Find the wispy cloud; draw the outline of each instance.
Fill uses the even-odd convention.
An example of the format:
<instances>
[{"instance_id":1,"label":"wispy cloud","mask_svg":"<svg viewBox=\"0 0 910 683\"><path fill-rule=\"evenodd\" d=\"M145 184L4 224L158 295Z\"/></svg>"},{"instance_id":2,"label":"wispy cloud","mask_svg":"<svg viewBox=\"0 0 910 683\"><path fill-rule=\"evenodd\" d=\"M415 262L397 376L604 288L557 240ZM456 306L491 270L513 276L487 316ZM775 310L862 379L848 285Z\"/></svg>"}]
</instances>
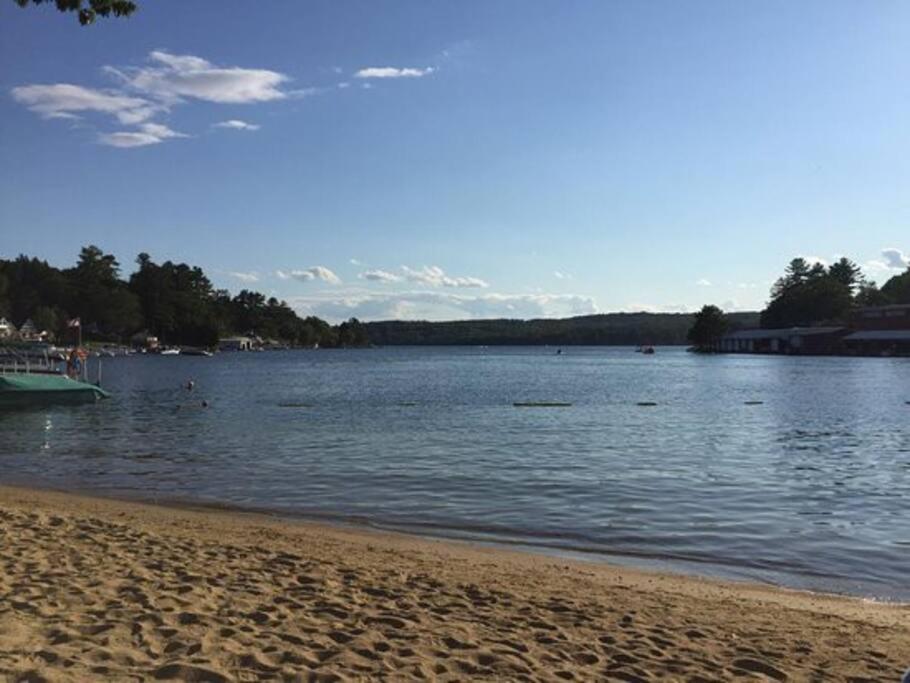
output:
<instances>
[{"instance_id":1,"label":"wispy cloud","mask_svg":"<svg viewBox=\"0 0 910 683\"><path fill-rule=\"evenodd\" d=\"M138 131L124 131L99 134L98 140L100 144L121 148L138 147L158 144L168 139L190 137L184 134L173 130L161 124L147 123L140 125Z\"/></svg>"},{"instance_id":2,"label":"wispy cloud","mask_svg":"<svg viewBox=\"0 0 910 683\"><path fill-rule=\"evenodd\" d=\"M358 70L354 75L355 78L364 79L382 79L405 78L418 78L431 74L436 70L434 67L418 68L409 67L403 68L385 66L387 67L368 67Z\"/></svg>"},{"instance_id":3,"label":"wispy cloud","mask_svg":"<svg viewBox=\"0 0 910 683\"><path fill-rule=\"evenodd\" d=\"M219 67L200 57L189 55L175 55L163 50L157 50L149 53L149 65L141 67L106 67L107 72L117 77L127 88L170 104L189 98L210 102L238 104L270 101L287 97L280 87L290 79L282 73L265 69L254 69L238 67Z\"/></svg>"},{"instance_id":4,"label":"wispy cloud","mask_svg":"<svg viewBox=\"0 0 910 683\"><path fill-rule=\"evenodd\" d=\"M398 282L402 281L403 277L394 273L382 270L376 269L374 270L370 270L360 273L359 277L366 280L378 282Z\"/></svg>"},{"instance_id":5,"label":"wispy cloud","mask_svg":"<svg viewBox=\"0 0 910 683\"><path fill-rule=\"evenodd\" d=\"M485 288L489 286L487 282L479 278L473 277L453 277L446 274L443 269L437 266L425 266L419 269L413 269L407 266L402 266L402 270L404 278L410 281L436 287L446 287L459 288L464 287L475 288Z\"/></svg>"},{"instance_id":6,"label":"wispy cloud","mask_svg":"<svg viewBox=\"0 0 910 683\"><path fill-rule=\"evenodd\" d=\"M327 267L317 265L305 269L293 270L289 271L277 270L276 275L281 279L285 280L294 279L303 282L308 282L316 280L320 280L332 284L340 284L341 280L336 274Z\"/></svg>"},{"instance_id":7,"label":"wispy cloud","mask_svg":"<svg viewBox=\"0 0 910 683\"><path fill-rule=\"evenodd\" d=\"M701 278L697 280L695 284L698 286L704 287L708 287L712 286L712 284L708 279L704 278Z\"/></svg>"},{"instance_id":8,"label":"wispy cloud","mask_svg":"<svg viewBox=\"0 0 910 683\"><path fill-rule=\"evenodd\" d=\"M226 67L218 66L198 56L174 54L157 49L149 54L147 63L142 66L104 67L103 71L117 80L119 87L115 89L102 89L67 83L22 85L11 89L13 99L45 118L78 118L91 113L111 116L120 124L131 129L100 133L96 139L101 144L123 148L153 145L168 139L188 137L150 119L170 112L174 106L193 100L219 104L246 104L266 102L310 94L313 90L284 90L289 78L277 71L232 66ZM219 127L251 131L257 130L260 126L238 119L231 119L214 125Z\"/></svg>"},{"instance_id":9,"label":"wispy cloud","mask_svg":"<svg viewBox=\"0 0 910 683\"><path fill-rule=\"evenodd\" d=\"M245 272L231 271L226 274L232 277L246 283L253 283L258 282L260 278L258 274L254 272Z\"/></svg>"},{"instance_id":10,"label":"wispy cloud","mask_svg":"<svg viewBox=\"0 0 910 683\"><path fill-rule=\"evenodd\" d=\"M78 118L78 114L85 112L96 112L114 116L121 124L135 124L147 119L160 109L158 105L144 98L127 95L115 90L99 90L66 83L44 85L38 84L14 87L11 92L12 98L32 111L46 118Z\"/></svg>"},{"instance_id":11,"label":"wispy cloud","mask_svg":"<svg viewBox=\"0 0 910 683\"><path fill-rule=\"evenodd\" d=\"M254 131L259 130L261 126L257 124L253 124L239 119L231 119L213 124L213 127L226 129L248 131Z\"/></svg>"},{"instance_id":12,"label":"wispy cloud","mask_svg":"<svg viewBox=\"0 0 910 683\"><path fill-rule=\"evenodd\" d=\"M556 279L563 280L568 280L572 279L572 275L558 270L554 270L553 275Z\"/></svg>"}]
</instances>

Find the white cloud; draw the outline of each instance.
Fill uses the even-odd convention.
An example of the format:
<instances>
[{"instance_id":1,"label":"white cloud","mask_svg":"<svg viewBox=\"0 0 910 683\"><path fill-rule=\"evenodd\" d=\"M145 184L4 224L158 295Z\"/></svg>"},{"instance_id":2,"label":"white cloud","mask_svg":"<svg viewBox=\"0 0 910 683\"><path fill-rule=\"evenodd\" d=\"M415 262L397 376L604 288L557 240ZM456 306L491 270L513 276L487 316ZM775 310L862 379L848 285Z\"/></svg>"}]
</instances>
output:
<instances>
[{"instance_id":1,"label":"white cloud","mask_svg":"<svg viewBox=\"0 0 910 683\"><path fill-rule=\"evenodd\" d=\"M563 280L568 280L572 279L572 275L558 270L554 270L553 275L556 279Z\"/></svg>"},{"instance_id":2,"label":"white cloud","mask_svg":"<svg viewBox=\"0 0 910 683\"><path fill-rule=\"evenodd\" d=\"M485 288L489 286L487 282L475 277L454 277L446 275L444 271L438 266L425 266L420 269L413 269L406 266L402 266L402 271L406 279L410 281L436 287L440 286L457 288L466 287L471 288L475 287L480 288Z\"/></svg>"},{"instance_id":3,"label":"white cloud","mask_svg":"<svg viewBox=\"0 0 910 683\"><path fill-rule=\"evenodd\" d=\"M882 251L882 256L886 265L892 269L901 270L910 266L910 255L905 256L901 250L894 248L887 248Z\"/></svg>"},{"instance_id":4,"label":"white cloud","mask_svg":"<svg viewBox=\"0 0 910 683\"><path fill-rule=\"evenodd\" d=\"M620 309L622 312L631 313L685 313L690 312L690 308L684 304L676 304L658 305L646 303L634 302Z\"/></svg>"},{"instance_id":5,"label":"white cloud","mask_svg":"<svg viewBox=\"0 0 910 683\"><path fill-rule=\"evenodd\" d=\"M361 266L365 264L356 258L349 258L349 263L355 266Z\"/></svg>"},{"instance_id":6,"label":"white cloud","mask_svg":"<svg viewBox=\"0 0 910 683\"><path fill-rule=\"evenodd\" d=\"M258 282L260 278L258 274L254 272L239 272L233 271L228 273L228 275L237 279L243 282L252 283Z\"/></svg>"},{"instance_id":7,"label":"white cloud","mask_svg":"<svg viewBox=\"0 0 910 683\"><path fill-rule=\"evenodd\" d=\"M15 87L11 91L13 99L46 118L77 118L75 112L97 112L115 116L122 124L134 124L146 120L159 110L158 106L144 98L129 96L117 91L98 90L71 84L60 83L48 85L31 85Z\"/></svg>"},{"instance_id":8,"label":"white cloud","mask_svg":"<svg viewBox=\"0 0 910 683\"><path fill-rule=\"evenodd\" d=\"M712 284L709 280L705 278L700 278L702 279L697 280L695 284L699 286L705 287L709 287L713 285Z\"/></svg>"},{"instance_id":9,"label":"white cloud","mask_svg":"<svg viewBox=\"0 0 910 683\"><path fill-rule=\"evenodd\" d=\"M150 66L118 68L106 67L107 72L118 77L126 87L168 103L178 102L185 98L192 98L208 102L233 104L271 101L287 97L280 87L289 80L284 74L266 69L253 69L237 67L218 67L204 59L190 55L175 55L158 49L149 54Z\"/></svg>"},{"instance_id":10,"label":"white cloud","mask_svg":"<svg viewBox=\"0 0 910 683\"><path fill-rule=\"evenodd\" d=\"M99 143L104 145L122 148L138 147L157 144L172 138L184 138L189 136L173 130L163 124L149 123L140 124L138 131L121 131L110 133L103 133L98 136Z\"/></svg>"},{"instance_id":11,"label":"white cloud","mask_svg":"<svg viewBox=\"0 0 910 683\"><path fill-rule=\"evenodd\" d=\"M493 293L474 296L445 292L420 290L407 292L383 293L357 289L292 299L290 303L303 314L313 314L335 321L348 319L353 316L364 320L397 319L446 320L480 318L544 318L594 314L599 311L592 297L570 294L525 294L517 295Z\"/></svg>"},{"instance_id":12,"label":"white cloud","mask_svg":"<svg viewBox=\"0 0 910 683\"><path fill-rule=\"evenodd\" d=\"M894 248L887 248L882 250L882 260L874 259L863 264L863 268L867 274L873 277L879 276L883 278L888 278L897 271L901 271L910 266L910 255L905 255L901 250Z\"/></svg>"},{"instance_id":13,"label":"white cloud","mask_svg":"<svg viewBox=\"0 0 910 683\"><path fill-rule=\"evenodd\" d=\"M379 282L399 282L403 279L402 276L384 270L374 269L376 270L371 270L360 273L359 277L362 279Z\"/></svg>"},{"instance_id":14,"label":"white cloud","mask_svg":"<svg viewBox=\"0 0 910 683\"><path fill-rule=\"evenodd\" d=\"M160 138L154 135L138 132L115 132L113 133L105 133L99 134L98 139L99 144L120 148L128 148L139 147L158 144L164 141Z\"/></svg>"},{"instance_id":15,"label":"white cloud","mask_svg":"<svg viewBox=\"0 0 910 683\"><path fill-rule=\"evenodd\" d=\"M232 119L213 124L213 127L236 130L255 131L260 129L261 125L249 123L245 121L237 119Z\"/></svg>"},{"instance_id":16,"label":"white cloud","mask_svg":"<svg viewBox=\"0 0 910 683\"><path fill-rule=\"evenodd\" d=\"M380 78L378 79L397 78L419 78L431 74L435 71L435 67L419 68L374 67L367 67L359 70L354 74L355 78L363 79Z\"/></svg>"},{"instance_id":17,"label":"white cloud","mask_svg":"<svg viewBox=\"0 0 910 683\"><path fill-rule=\"evenodd\" d=\"M304 269L287 271L277 270L276 274L279 278L284 280L293 279L303 282L307 282L317 280L321 280L331 284L340 284L341 280L335 273L328 268L323 266L314 266Z\"/></svg>"},{"instance_id":18,"label":"white cloud","mask_svg":"<svg viewBox=\"0 0 910 683\"><path fill-rule=\"evenodd\" d=\"M815 256L801 256L810 266L819 265L826 267L829 265L829 262L825 259L821 257Z\"/></svg>"},{"instance_id":19,"label":"white cloud","mask_svg":"<svg viewBox=\"0 0 910 683\"><path fill-rule=\"evenodd\" d=\"M101 144L117 147L136 147L157 144L167 139L190 137L151 120L154 116L171 111L172 107L191 99L215 103L256 103L312 94L314 89L286 91L281 88L289 80L287 76L271 70L234 67L219 67L204 59L193 55L176 55L160 50L149 53L148 65L139 67L105 67L104 72L119 79L120 89L98 89L67 83L22 85L11 89L13 99L45 118L75 119L88 112L113 116L119 123L135 129L99 134L97 140ZM236 118L214 125L237 130L257 130L259 126Z\"/></svg>"},{"instance_id":20,"label":"white cloud","mask_svg":"<svg viewBox=\"0 0 910 683\"><path fill-rule=\"evenodd\" d=\"M350 83L348 82L341 82L337 84L337 88L341 89L345 89L350 87Z\"/></svg>"}]
</instances>

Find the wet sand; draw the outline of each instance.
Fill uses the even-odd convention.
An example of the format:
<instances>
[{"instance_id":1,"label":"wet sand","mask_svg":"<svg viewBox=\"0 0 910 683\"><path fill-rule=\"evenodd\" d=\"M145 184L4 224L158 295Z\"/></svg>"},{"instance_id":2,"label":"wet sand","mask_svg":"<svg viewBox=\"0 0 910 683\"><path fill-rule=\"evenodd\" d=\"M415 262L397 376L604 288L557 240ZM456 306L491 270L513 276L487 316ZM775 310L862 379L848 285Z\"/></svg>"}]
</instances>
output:
<instances>
[{"instance_id":1,"label":"wet sand","mask_svg":"<svg viewBox=\"0 0 910 683\"><path fill-rule=\"evenodd\" d=\"M178 680L203 681L516 680L520 681L589 680L702 682L732 680L811 681L897 681L910 663L910 607L656 573L392 534L317 525L245 513L155 506L22 488L0 487L0 681Z\"/></svg>"}]
</instances>

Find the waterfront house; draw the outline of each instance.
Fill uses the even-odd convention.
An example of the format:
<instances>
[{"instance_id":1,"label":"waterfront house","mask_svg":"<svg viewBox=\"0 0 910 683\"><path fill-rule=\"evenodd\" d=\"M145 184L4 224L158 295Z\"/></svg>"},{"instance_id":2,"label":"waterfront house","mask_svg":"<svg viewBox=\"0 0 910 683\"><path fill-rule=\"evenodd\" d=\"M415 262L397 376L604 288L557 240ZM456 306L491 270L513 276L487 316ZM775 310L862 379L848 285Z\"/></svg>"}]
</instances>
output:
<instances>
[{"instance_id":1,"label":"waterfront house","mask_svg":"<svg viewBox=\"0 0 910 683\"><path fill-rule=\"evenodd\" d=\"M905 330L910 329L910 304L894 304L881 306L859 308L851 319L851 328L858 330Z\"/></svg>"},{"instance_id":2,"label":"waterfront house","mask_svg":"<svg viewBox=\"0 0 910 683\"><path fill-rule=\"evenodd\" d=\"M851 321L854 332L843 339L848 353L859 355L910 355L910 304L891 305L863 308L858 310Z\"/></svg>"},{"instance_id":3,"label":"waterfront house","mask_svg":"<svg viewBox=\"0 0 910 683\"><path fill-rule=\"evenodd\" d=\"M5 318L0 317L0 339L10 339L17 335L17 331L15 326Z\"/></svg>"},{"instance_id":4,"label":"waterfront house","mask_svg":"<svg viewBox=\"0 0 910 683\"><path fill-rule=\"evenodd\" d=\"M31 319L27 319L22 325L19 330L19 336L22 341L36 341L40 340L41 336L35 325Z\"/></svg>"},{"instance_id":5,"label":"waterfront house","mask_svg":"<svg viewBox=\"0 0 910 683\"><path fill-rule=\"evenodd\" d=\"M242 336L237 336L219 340L218 347L219 351L250 351L253 347L253 338Z\"/></svg>"},{"instance_id":6,"label":"waterfront house","mask_svg":"<svg viewBox=\"0 0 910 683\"><path fill-rule=\"evenodd\" d=\"M159 341L157 337L150 334L146 329L135 334L131 338L131 343L134 348L143 348L150 351L154 351L158 349L159 345Z\"/></svg>"},{"instance_id":7,"label":"waterfront house","mask_svg":"<svg viewBox=\"0 0 910 683\"><path fill-rule=\"evenodd\" d=\"M737 331L724 336L716 345L716 349L722 352L743 353L798 354L821 355L837 353L841 348L841 339L850 331L844 327L794 327L782 329L757 329Z\"/></svg>"},{"instance_id":8,"label":"waterfront house","mask_svg":"<svg viewBox=\"0 0 910 683\"><path fill-rule=\"evenodd\" d=\"M715 351L731 353L755 353L823 355L839 354L850 355L910 355L910 304L894 304L882 306L860 308L855 311L851 318L849 327L797 327L782 329L758 329L742 330L725 335L714 346Z\"/></svg>"}]
</instances>

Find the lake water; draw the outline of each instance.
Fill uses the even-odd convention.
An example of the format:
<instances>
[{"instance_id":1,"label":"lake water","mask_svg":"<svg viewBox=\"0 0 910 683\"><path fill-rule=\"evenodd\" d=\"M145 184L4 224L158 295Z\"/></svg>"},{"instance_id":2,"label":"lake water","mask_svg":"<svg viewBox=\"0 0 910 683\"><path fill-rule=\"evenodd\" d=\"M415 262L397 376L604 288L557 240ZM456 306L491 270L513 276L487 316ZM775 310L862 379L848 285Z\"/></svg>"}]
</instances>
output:
<instances>
[{"instance_id":1,"label":"lake water","mask_svg":"<svg viewBox=\"0 0 910 683\"><path fill-rule=\"evenodd\" d=\"M94 405L0 412L0 480L155 499L214 502L430 534L514 544L622 562L897 600L910 600L910 360L695 355L663 347L652 357L624 348L531 348L402 348L223 354L211 358L142 356L103 360L104 384L114 398ZM514 402L568 402L572 407L514 407ZM197 382L192 393L181 386L191 377Z\"/></svg>"}]
</instances>

